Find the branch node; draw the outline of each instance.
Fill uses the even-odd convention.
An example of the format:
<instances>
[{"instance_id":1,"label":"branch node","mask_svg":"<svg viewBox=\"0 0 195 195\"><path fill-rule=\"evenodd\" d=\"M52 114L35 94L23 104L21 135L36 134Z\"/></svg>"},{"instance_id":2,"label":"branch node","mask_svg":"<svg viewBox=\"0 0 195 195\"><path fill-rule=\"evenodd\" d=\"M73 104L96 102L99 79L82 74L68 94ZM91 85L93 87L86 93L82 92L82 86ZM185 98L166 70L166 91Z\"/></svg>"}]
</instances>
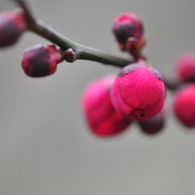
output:
<instances>
[{"instance_id":1,"label":"branch node","mask_svg":"<svg viewBox=\"0 0 195 195\"><path fill-rule=\"evenodd\" d=\"M74 62L77 58L75 51L71 48L67 49L64 53L64 60L68 62Z\"/></svg>"}]
</instances>

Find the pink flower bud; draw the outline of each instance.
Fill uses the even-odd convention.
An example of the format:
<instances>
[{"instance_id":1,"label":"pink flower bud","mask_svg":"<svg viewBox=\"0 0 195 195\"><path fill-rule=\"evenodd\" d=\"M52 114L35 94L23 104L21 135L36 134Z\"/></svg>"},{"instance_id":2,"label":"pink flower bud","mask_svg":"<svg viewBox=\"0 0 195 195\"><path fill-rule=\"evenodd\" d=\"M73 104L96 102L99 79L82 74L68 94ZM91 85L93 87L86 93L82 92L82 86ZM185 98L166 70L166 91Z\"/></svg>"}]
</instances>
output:
<instances>
[{"instance_id":1,"label":"pink flower bud","mask_svg":"<svg viewBox=\"0 0 195 195\"><path fill-rule=\"evenodd\" d=\"M23 14L20 12L11 12L5 11L0 14L0 47L4 47L13 45L14 44L18 41L23 32L25 31L26 27L25 20Z\"/></svg>"},{"instance_id":2,"label":"pink flower bud","mask_svg":"<svg viewBox=\"0 0 195 195\"><path fill-rule=\"evenodd\" d=\"M153 135L161 132L162 131L165 124L165 118L164 111L162 110L150 119L145 121L139 122L140 127L142 132L149 135Z\"/></svg>"},{"instance_id":3,"label":"pink flower bud","mask_svg":"<svg viewBox=\"0 0 195 195\"><path fill-rule=\"evenodd\" d=\"M183 82L194 82L195 80L195 56L193 54L187 53L185 54L184 54L180 56L176 59L175 65L175 69L177 74Z\"/></svg>"},{"instance_id":4,"label":"pink flower bud","mask_svg":"<svg viewBox=\"0 0 195 195\"><path fill-rule=\"evenodd\" d=\"M190 127L194 127L195 125L195 84L190 84L185 86L184 86L175 94L173 108L174 112L176 116L185 126Z\"/></svg>"},{"instance_id":5,"label":"pink flower bud","mask_svg":"<svg viewBox=\"0 0 195 195\"><path fill-rule=\"evenodd\" d=\"M141 42L142 46L140 44L140 39L143 43L143 26L141 21L135 14L129 13L124 13L116 17L113 23L112 29L116 39L119 45L120 49L126 51L126 50L130 50L136 48L137 46L142 47L145 43L145 40L143 44Z\"/></svg>"},{"instance_id":6,"label":"pink flower bud","mask_svg":"<svg viewBox=\"0 0 195 195\"><path fill-rule=\"evenodd\" d=\"M117 78L116 78L111 91L111 97L113 105L118 112L122 115L129 118L131 120L138 121L142 121L147 120L151 118L155 115L162 109L164 102L166 93L164 83L160 74L157 70L146 66L146 63L141 59L139 62L129 65L122 69Z\"/></svg>"},{"instance_id":7,"label":"pink flower bud","mask_svg":"<svg viewBox=\"0 0 195 195\"><path fill-rule=\"evenodd\" d=\"M89 126L91 130L96 136L103 137L113 136L122 132L131 124L130 120L117 113L113 106L110 98L109 91L110 85L112 85L114 79L115 78L111 76L107 76L99 80L94 81L88 85L84 92L82 96L82 110L87 123Z\"/></svg>"},{"instance_id":8,"label":"pink flower bud","mask_svg":"<svg viewBox=\"0 0 195 195\"><path fill-rule=\"evenodd\" d=\"M24 71L28 76L35 77L41 77L53 74L56 71L58 62L59 62L60 54L54 45L45 46L39 45L37 45L30 48L26 49L23 55L22 60L22 67Z\"/></svg>"}]
</instances>

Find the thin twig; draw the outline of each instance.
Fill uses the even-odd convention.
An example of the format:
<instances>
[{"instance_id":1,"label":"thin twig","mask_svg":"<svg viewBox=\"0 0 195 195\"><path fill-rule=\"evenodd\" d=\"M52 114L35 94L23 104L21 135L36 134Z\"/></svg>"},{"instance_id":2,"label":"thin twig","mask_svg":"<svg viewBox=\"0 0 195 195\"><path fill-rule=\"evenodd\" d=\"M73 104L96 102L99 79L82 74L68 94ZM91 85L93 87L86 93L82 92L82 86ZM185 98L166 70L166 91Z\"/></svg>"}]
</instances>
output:
<instances>
[{"instance_id":1,"label":"thin twig","mask_svg":"<svg viewBox=\"0 0 195 195\"><path fill-rule=\"evenodd\" d=\"M123 67L129 64L134 63L131 60L116 56L108 54L105 53L99 50L95 49L76 43L59 33L49 26L47 25L43 22L35 19L30 9L25 0L13 0L23 9L27 24L28 30L33 32L39 35L57 45L62 49L64 50L71 49L75 52L74 60L70 60L69 58L69 62L72 62L78 59L94 61L102 63L107 65L111 65L121 67Z\"/></svg>"}]
</instances>

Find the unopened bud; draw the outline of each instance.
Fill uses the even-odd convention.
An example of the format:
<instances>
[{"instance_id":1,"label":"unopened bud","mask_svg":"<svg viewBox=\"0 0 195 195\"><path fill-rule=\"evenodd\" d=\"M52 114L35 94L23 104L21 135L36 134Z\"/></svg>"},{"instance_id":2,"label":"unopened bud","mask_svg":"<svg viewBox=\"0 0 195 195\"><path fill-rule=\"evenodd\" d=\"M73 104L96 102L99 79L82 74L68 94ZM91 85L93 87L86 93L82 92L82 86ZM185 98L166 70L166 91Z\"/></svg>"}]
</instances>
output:
<instances>
[{"instance_id":1,"label":"unopened bud","mask_svg":"<svg viewBox=\"0 0 195 195\"><path fill-rule=\"evenodd\" d=\"M194 127L195 125L195 84L188 84L190 85L185 85L179 89L177 93L175 94L174 101L173 109L176 116L182 123L183 124L188 127Z\"/></svg>"},{"instance_id":2,"label":"unopened bud","mask_svg":"<svg viewBox=\"0 0 195 195\"><path fill-rule=\"evenodd\" d=\"M165 124L165 120L164 111L162 110L150 119L145 121L139 122L140 127L142 132L149 135L153 135L161 132L162 131Z\"/></svg>"},{"instance_id":3,"label":"unopened bud","mask_svg":"<svg viewBox=\"0 0 195 195\"><path fill-rule=\"evenodd\" d=\"M53 74L56 70L57 68L57 64L61 61L59 55L63 54L62 53L58 51L54 45L45 46L39 45L37 45L30 48L26 49L23 55L22 60L22 67L24 71L28 76L35 77L41 77Z\"/></svg>"},{"instance_id":4,"label":"unopened bud","mask_svg":"<svg viewBox=\"0 0 195 195\"><path fill-rule=\"evenodd\" d=\"M178 57L175 62L175 70L177 74L181 80L181 81L186 82L194 82L195 80L195 55L189 53L185 53L187 54L184 54Z\"/></svg>"},{"instance_id":5,"label":"unopened bud","mask_svg":"<svg viewBox=\"0 0 195 195\"><path fill-rule=\"evenodd\" d=\"M106 137L115 135L120 133L124 131L130 124L130 120L119 114L114 108L111 101L109 93L110 86L112 85L114 78L115 77L109 76L108 76L101 79L91 82L87 87L84 92L82 96L82 110L87 123L92 133L99 137Z\"/></svg>"},{"instance_id":6,"label":"unopened bud","mask_svg":"<svg viewBox=\"0 0 195 195\"><path fill-rule=\"evenodd\" d=\"M25 30L26 28L25 20L23 15L22 12L11 12L5 11L0 14L0 47L5 47L10 46L16 43L19 39Z\"/></svg>"},{"instance_id":7,"label":"unopened bud","mask_svg":"<svg viewBox=\"0 0 195 195\"><path fill-rule=\"evenodd\" d=\"M111 97L113 105L118 112L131 120L138 121L142 121L147 120L151 118L155 115L162 109L164 102L166 93L164 83L161 76L159 72L153 68L147 67L145 61L141 60L138 62L124 67L116 78L111 91Z\"/></svg>"},{"instance_id":8,"label":"unopened bud","mask_svg":"<svg viewBox=\"0 0 195 195\"><path fill-rule=\"evenodd\" d=\"M116 39L118 43L121 50L125 51L133 49L140 49L144 46L145 42L145 38L144 40L143 37L143 25L141 21L135 14L129 13L124 13L116 17L113 23L112 29Z\"/></svg>"}]
</instances>

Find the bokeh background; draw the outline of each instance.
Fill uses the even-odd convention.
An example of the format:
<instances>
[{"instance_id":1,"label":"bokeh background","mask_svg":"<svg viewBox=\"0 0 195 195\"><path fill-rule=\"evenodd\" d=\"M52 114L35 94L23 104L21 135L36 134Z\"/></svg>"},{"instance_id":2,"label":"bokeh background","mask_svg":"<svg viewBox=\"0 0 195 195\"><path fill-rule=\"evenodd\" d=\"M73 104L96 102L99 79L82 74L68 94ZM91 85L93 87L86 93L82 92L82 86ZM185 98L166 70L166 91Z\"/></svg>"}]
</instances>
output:
<instances>
[{"instance_id":1,"label":"bokeh background","mask_svg":"<svg viewBox=\"0 0 195 195\"><path fill-rule=\"evenodd\" d=\"M128 130L121 135L110 139L101 139L93 136L84 122L80 108L80 97L86 85L91 81L111 73L117 74L118 68L88 61L78 61L74 63L63 63L59 65L57 72L53 75L45 78L34 79L26 76L21 67L20 60L24 49L36 44L49 44L49 42L28 31L21 39L19 43L13 47L0 50L0 195L60 195L64 194L71 195L147 195L195 195L195 129L188 130L175 119L171 110L173 93L168 91L166 126L163 132L155 136L148 136L141 133L136 125L132 125ZM119 14L125 12L136 13L144 22L147 44L143 51L153 66L166 76L173 76L173 63L176 57L184 52L195 52L195 14L194 10L195 0L122 0L118 1L106 0L74 0L70 1L58 0L41 0L37 1L29 0L30 5L35 15L63 34L76 42L102 50L106 52L126 57L127 56L118 50L111 32L111 25L114 18ZM0 0L0 11L7 10L12 10L16 7L10 0Z\"/></svg>"}]
</instances>

